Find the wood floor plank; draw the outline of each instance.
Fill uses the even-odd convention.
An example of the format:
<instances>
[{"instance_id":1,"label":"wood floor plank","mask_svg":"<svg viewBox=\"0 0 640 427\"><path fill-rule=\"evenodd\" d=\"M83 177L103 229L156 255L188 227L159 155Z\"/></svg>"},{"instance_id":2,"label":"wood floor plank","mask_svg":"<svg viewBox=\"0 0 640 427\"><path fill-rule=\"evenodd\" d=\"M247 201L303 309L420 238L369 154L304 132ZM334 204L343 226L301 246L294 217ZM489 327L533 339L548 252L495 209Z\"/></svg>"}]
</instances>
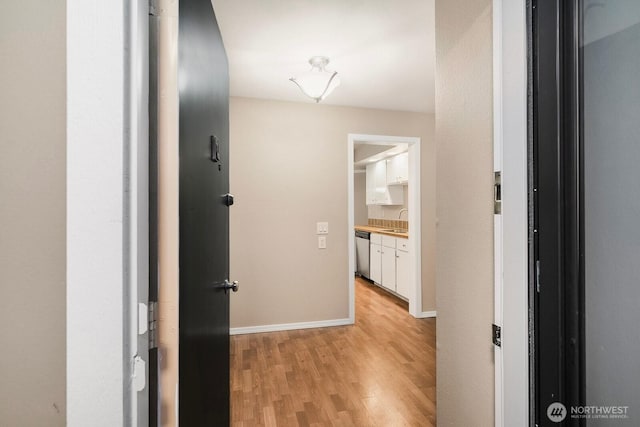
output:
<instances>
[{"instance_id":1,"label":"wood floor plank","mask_svg":"<svg viewBox=\"0 0 640 427\"><path fill-rule=\"evenodd\" d=\"M435 319L416 319L408 314L406 303L358 277L356 281L356 324L349 326L233 336L231 340L231 413L233 426L373 426L436 426L435 377Z\"/></svg>"}]
</instances>

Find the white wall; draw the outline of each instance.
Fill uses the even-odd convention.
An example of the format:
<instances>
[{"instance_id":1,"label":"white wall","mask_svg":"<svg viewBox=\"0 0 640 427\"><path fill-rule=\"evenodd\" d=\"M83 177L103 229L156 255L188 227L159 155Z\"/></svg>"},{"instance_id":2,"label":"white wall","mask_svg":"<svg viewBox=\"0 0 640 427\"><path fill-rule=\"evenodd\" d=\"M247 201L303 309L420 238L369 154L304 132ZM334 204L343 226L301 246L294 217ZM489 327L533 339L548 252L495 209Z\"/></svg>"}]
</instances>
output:
<instances>
[{"instance_id":1,"label":"white wall","mask_svg":"<svg viewBox=\"0 0 640 427\"><path fill-rule=\"evenodd\" d=\"M65 72L66 2L62 0L50 1L23 0L3 3L0 15L0 201L0 341L0 426L64 426L66 419L65 376L66 240L65 217L66 95Z\"/></svg>"},{"instance_id":2,"label":"white wall","mask_svg":"<svg viewBox=\"0 0 640 427\"><path fill-rule=\"evenodd\" d=\"M235 328L266 325L344 319L349 316L347 273L347 137L349 133L408 136L421 137L422 173L422 253L423 311L435 310L434 266L435 258L435 147L433 141L433 115L392 111L239 98L231 98L230 119L231 162L230 177L231 191L237 198L231 210L230 227L231 253L231 278L241 282L241 291L231 297L231 326ZM329 232L326 251L317 249L316 221L329 221Z\"/></svg>"}]
</instances>

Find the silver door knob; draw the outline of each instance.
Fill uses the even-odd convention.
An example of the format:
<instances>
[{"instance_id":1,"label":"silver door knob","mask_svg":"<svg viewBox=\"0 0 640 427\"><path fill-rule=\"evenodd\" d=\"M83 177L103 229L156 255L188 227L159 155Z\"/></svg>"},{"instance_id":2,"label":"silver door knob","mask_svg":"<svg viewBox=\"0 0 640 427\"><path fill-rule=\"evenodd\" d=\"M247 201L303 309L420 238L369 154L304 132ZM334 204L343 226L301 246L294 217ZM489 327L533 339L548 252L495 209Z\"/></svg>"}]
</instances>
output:
<instances>
[{"instance_id":1,"label":"silver door knob","mask_svg":"<svg viewBox=\"0 0 640 427\"><path fill-rule=\"evenodd\" d=\"M239 283L238 281L228 282L230 281L225 279L224 283L220 286L224 290L226 294L230 288L233 292L237 292L239 288Z\"/></svg>"},{"instance_id":2,"label":"silver door knob","mask_svg":"<svg viewBox=\"0 0 640 427\"><path fill-rule=\"evenodd\" d=\"M239 282L237 281L233 281L230 285L228 281L227 282L228 286L227 289L231 288L230 289L234 292L237 292L239 288Z\"/></svg>"}]
</instances>

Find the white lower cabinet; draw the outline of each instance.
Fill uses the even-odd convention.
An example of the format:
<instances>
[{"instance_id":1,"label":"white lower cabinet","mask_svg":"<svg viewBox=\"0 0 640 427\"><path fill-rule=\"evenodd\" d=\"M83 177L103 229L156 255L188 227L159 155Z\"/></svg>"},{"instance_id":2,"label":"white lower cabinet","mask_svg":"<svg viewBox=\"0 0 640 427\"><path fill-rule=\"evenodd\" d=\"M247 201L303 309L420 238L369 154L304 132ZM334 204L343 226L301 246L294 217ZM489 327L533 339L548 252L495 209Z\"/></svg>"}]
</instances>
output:
<instances>
[{"instance_id":1,"label":"white lower cabinet","mask_svg":"<svg viewBox=\"0 0 640 427\"><path fill-rule=\"evenodd\" d=\"M409 298L409 253L405 251L398 249L396 251L396 293L406 298Z\"/></svg>"},{"instance_id":2,"label":"white lower cabinet","mask_svg":"<svg viewBox=\"0 0 640 427\"><path fill-rule=\"evenodd\" d=\"M403 238L399 238L372 233L370 247L370 279L381 286L402 296L409 299L410 288L409 277L409 263L408 240Z\"/></svg>"},{"instance_id":3,"label":"white lower cabinet","mask_svg":"<svg viewBox=\"0 0 640 427\"><path fill-rule=\"evenodd\" d=\"M380 244L370 243L370 279L376 283L381 285L382 277L382 262L381 258L382 254Z\"/></svg>"},{"instance_id":4,"label":"white lower cabinet","mask_svg":"<svg viewBox=\"0 0 640 427\"><path fill-rule=\"evenodd\" d=\"M382 246L381 248L382 252L381 261L382 279L380 283L383 287L395 292L396 290L396 266L395 249L393 248Z\"/></svg>"}]
</instances>

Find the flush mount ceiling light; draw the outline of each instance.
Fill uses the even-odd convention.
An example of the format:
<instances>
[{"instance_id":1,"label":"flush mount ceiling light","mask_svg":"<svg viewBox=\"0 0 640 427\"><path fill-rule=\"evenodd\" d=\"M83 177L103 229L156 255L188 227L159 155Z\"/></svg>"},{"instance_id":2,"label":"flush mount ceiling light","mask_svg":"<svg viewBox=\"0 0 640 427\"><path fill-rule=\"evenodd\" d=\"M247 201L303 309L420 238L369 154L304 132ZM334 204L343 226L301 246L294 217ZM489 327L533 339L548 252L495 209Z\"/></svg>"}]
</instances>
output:
<instances>
[{"instance_id":1,"label":"flush mount ceiling light","mask_svg":"<svg viewBox=\"0 0 640 427\"><path fill-rule=\"evenodd\" d=\"M301 89L303 93L316 101L317 103L326 98L340 83L337 72L326 70L326 67L329 62L329 58L321 56L315 56L309 59L312 68L298 77L293 77L289 79Z\"/></svg>"}]
</instances>

